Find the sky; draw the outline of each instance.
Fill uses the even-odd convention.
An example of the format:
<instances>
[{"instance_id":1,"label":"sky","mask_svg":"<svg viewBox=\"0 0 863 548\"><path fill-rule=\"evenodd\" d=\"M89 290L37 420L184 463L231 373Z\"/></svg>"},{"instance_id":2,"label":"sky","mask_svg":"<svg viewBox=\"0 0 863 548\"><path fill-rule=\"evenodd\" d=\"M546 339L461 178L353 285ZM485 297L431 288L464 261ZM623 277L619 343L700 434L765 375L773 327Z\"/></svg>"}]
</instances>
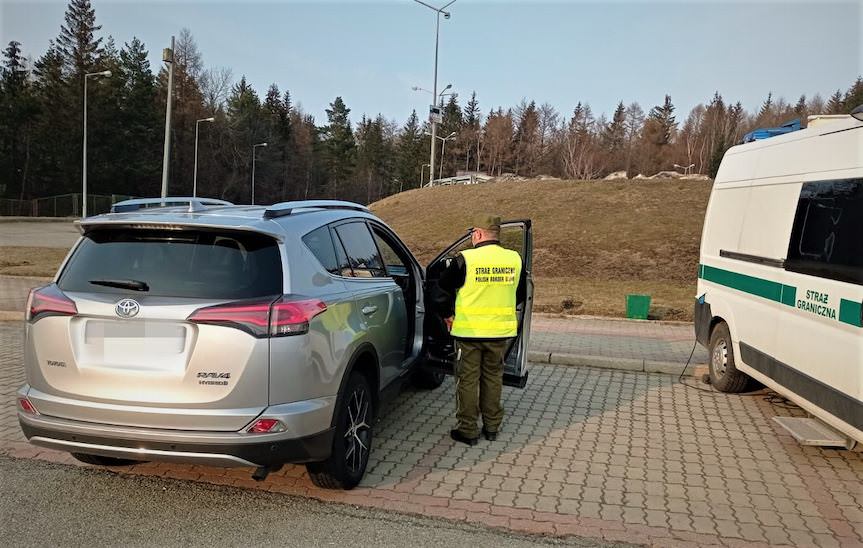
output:
<instances>
[{"instance_id":1,"label":"sky","mask_svg":"<svg viewBox=\"0 0 863 548\"><path fill-rule=\"evenodd\" d=\"M863 1L698 1L503 1L459 0L448 9L453 16L440 22L439 89L451 82L463 105L475 90L482 110L517 105L523 98L550 103L567 116L579 101L590 104L595 114L611 114L619 101L638 101L646 111L670 93L682 121L689 109L720 91L728 102L740 100L747 109L757 109L769 92L795 102L801 94L828 96L838 89L846 90L863 69ZM355 122L363 114L381 114L402 123L414 108L424 119L432 94L412 91L412 86L433 87L436 12L411 0L224 1L92 0L102 37L111 34L119 46L136 35L148 47L154 73L161 64L161 51L184 26L192 31L207 67L230 67L237 81L243 74L261 96L273 81L322 124L328 103L342 95ZM38 58L60 31L66 4L64 0L0 0L0 39L4 44L13 39L22 43L25 54ZM447 0L426 0L440 6Z\"/></svg>"}]
</instances>

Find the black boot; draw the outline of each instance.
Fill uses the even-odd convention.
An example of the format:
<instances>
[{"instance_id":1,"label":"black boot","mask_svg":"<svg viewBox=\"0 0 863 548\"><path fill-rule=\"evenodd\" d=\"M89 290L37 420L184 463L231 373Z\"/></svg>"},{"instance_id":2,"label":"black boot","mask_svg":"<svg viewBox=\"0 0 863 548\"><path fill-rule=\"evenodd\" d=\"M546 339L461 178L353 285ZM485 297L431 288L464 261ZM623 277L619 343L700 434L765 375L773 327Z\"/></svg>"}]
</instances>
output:
<instances>
[{"instance_id":1,"label":"black boot","mask_svg":"<svg viewBox=\"0 0 863 548\"><path fill-rule=\"evenodd\" d=\"M482 433L484 437L487 441L495 441L497 438L498 433L497 431L493 432L489 431L483 425L482 432Z\"/></svg>"},{"instance_id":2,"label":"black boot","mask_svg":"<svg viewBox=\"0 0 863 548\"><path fill-rule=\"evenodd\" d=\"M479 437L470 438L465 435L459 431L454 429L455 430L451 430L451 438L455 441L466 444L470 446L475 446L478 442Z\"/></svg>"}]
</instances>

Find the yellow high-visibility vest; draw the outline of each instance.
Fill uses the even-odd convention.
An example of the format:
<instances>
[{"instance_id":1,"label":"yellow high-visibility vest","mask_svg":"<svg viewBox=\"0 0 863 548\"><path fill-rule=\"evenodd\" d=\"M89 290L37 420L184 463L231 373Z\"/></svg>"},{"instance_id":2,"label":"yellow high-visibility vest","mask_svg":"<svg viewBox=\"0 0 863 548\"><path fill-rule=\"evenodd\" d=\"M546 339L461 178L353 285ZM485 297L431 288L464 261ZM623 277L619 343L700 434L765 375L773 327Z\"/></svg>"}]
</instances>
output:
<instances>
[{"instance_id":1,"label":"yellow high-visibility vest","mask_svg":"<svg viewBox=\"0 0 863 548\"><path fill-rule=\"evenodd\" d=\"M521 257L518 253L495 244L462 251L466 269L465 283L457 292L455 307L455 315L451 332L454 337L467 338L508 338L517 336L518 322L516 308L516 293L520 278L522 265Z\"/></svg>"}]
</instances>

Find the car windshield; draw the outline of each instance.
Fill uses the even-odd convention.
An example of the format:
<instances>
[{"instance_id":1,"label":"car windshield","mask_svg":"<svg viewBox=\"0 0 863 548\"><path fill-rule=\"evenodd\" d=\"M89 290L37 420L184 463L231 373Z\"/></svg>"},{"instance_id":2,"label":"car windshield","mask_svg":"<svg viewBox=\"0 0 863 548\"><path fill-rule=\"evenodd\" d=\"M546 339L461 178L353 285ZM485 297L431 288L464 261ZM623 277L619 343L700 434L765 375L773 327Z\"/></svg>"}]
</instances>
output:
<instances>
[{"instance_id":1,"label":"car windshield","mask_svg":"<svg viewBox=\"0 0 863 548\"><path fill-rule=\"evenodd\" d=\"M138 293L145 295L216 299L245 299L282 294L282 270L278 246L272 238L259 234L243 232L180 230L124 230L95 230L86 235L63 270L57 284L63 291L120 294Z\"/></svg>"}]
</instances>

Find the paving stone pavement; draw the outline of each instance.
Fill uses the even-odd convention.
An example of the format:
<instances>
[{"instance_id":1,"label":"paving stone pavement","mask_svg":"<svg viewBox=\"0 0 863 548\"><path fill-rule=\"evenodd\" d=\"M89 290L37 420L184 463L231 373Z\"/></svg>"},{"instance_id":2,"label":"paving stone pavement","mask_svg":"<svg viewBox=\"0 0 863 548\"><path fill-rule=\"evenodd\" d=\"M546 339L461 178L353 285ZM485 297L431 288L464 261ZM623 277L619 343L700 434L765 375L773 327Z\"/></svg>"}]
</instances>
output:
<instances>
[{"instance_id":1,"label":"paving stone pavement","mask_svg":"<svg viewBox=\"0 0 863 548\"><path fill-rule=\"evenodd\" d=\"M773 424L771 416L801 413L799 409L774 406L762 394L728 395L689 388L667 375L590 368L535 365L527 388L505 390L506 421L498 442L469 447L452 443L447 434L453 423L453 386L451 380L435 391L405 391L385 410L377 432L368 472L362 486L350 492L326 491L312 487L303 467L289 465L260 484L250 479L250 470L156 463L138 464L120 473L155 475L265 490L556 536L574 535L658 546L728 545L863 546L863 453L802 447ZM0 323L0 453L74 464L68 455L28 445L16 425L13 393L24 380L21 365L21 322Z\"/></svg>"}]
</instances>

